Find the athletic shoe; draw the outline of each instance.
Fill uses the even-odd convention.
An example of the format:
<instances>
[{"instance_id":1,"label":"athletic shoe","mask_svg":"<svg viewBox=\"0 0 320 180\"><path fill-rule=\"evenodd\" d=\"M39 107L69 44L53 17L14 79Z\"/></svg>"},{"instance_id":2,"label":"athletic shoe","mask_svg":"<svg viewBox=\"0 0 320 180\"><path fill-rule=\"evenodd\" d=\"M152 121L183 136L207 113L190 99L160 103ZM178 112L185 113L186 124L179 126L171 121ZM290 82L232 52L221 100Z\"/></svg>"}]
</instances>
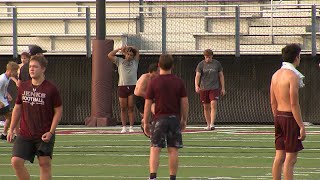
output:
<instances>
[{"instance_id":1,"label":"athletic shoe","mask_svg":"<svg viewBox=\"0 0 320 180\"><path fill-rule=\"evenodd\" d=\"M203 129L206 130L210 130L210 126L207 126Z\"/></svg>"},{"instance_id":2,"label":"athletic shoe","mask_svg":"<svg viewBox=\"0 0 320 180\"><path fill-rule=\"evenodd\" d=\"M129 128L129 132L132 133L134 132L133 126L130 126Z\"/></svg>"},{"instance_id":3,"label":"athletic shoe","mask_svg":"<svg viewBox=\"0 0 320 180\"><path fill-rule=\"evenodd\" d=\"M1 134L0 137L1 140L7 140L7 135Z\"/></svg>"},{"instance_id":4,"label":"athletic shoe","mask_svg":"<svg viewBox=\"0 0 320 180\"><path fill-rule=\"evenodd\" d=\"M216 127L212 126L211 125L210 130L215 130L215 128Z\"/></svg>"},{"instance_id":5,"label":"athletic shoe","mask_svg":"<svg viewBox=\"0 0 320 180\"><path fill-rule=\"evenodd\" d=\"M126 127L124 127L126 126L122 127L121 133L126 133Z\"/></svg>"}]
</instances>

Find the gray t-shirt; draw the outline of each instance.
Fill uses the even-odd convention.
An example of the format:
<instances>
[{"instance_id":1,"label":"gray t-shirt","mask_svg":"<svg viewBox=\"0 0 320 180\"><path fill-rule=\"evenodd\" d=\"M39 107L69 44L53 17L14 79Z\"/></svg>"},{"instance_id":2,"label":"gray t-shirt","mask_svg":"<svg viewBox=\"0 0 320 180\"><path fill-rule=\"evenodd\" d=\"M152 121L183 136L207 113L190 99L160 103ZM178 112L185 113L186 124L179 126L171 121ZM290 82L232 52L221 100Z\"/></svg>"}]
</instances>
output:
<instances>
[{"instance_id":1,"label":"gray t-shirt","mask_svg":"<svg viewBox=\"0 0 320 180\"><path fill-rule=\"evenodd\" d=\"M213 61L208 63L207 64L204 60L202 61L197 65L196 72L198 72L201 74L200 83L200 89L203 90L209 90L216 89L220 88L219 73L220 72L223 70L221 63L218 61L213 59Z\"/></svg>"},{"instance_id":2,"label":"gray t-shirt","mask_svg":"<svg viewBox=\"0 0 320 180\"><path fill-rule=\"evenodd\" d=\"M6 97L8 86L10 80L11 79L7 77L5 73L4 73L0 75L0 102L4 104L4 106L8 106L9 104L9 103Z\"/></svg>"},{"instance_id":3,"label":"gray t-shirt","mask_svg":"<svg viewBox=\"0 0 320 180\"><path fill-rule=\"evenodd\" d=\"M134 59L129 61L124 59L120 57L116 57L115 61L112 63L115 63L116 64L118 68L119 78L118 86L136 85L137 79L137 73L139 61L138 59Z\"/></svg>"}]
</instances>

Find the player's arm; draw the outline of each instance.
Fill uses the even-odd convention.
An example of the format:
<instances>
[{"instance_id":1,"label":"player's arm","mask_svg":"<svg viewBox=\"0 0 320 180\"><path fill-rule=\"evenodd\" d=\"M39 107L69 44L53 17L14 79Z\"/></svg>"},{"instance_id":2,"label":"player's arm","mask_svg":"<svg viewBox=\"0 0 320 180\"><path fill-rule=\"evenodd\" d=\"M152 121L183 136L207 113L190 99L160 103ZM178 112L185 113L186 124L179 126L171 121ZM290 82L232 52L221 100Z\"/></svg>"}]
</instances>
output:
<instances>
[{"instance_id":1,"label":"player's arm","mask_svg":"<svg viewBox=\"0 0 320 180\"><path fill-rule=\"evenodd\" d=\"M136 84L136 89L135 87L134 94L136 95L144 97L145 96L146 86L145 79L146 77L144 73L138 80Z\"/></svg>"},{"instance_id":2,"label":"player's arm","mask_svg":"<svg viewBox=\"0 0 320 180\"><path fill-rule=\"evenodd\" d=\"M17 87L21 87L20 86L22 82L22 72L21 74L22 69L27 65L24 65L20 68L20 72L18 76Z\"/></svg>"},{"instance_id":3,"label":"player's arm","mask_svg":"<svg viewBox=\"0 0 320 180\"><path fill-rule=\"evenodd\" d=\"M5 83L1 78L0 81L0 89L5 89L6 87L5 88ZM6 93L1 95L2 96L6 97L7 95L7 91Z\"/></svg>"},{"instance_id":4,"label":"player's arm","mask_svg":"<svg viewBox=\"0 0 320 180\"><path fill-rule=\"evenodd\" d=\"M50 130L42 135L42 140L45 142L49 142L51 138L55 133L56 128L59 123L61 119L63 110L62 105L54 108L54 113L52 122Z\"/></svg>"},{"instance_id":5,"label":"player's arm","mask_svg":"<svg viewBox=\"0 0 320 180\"><path fill-rule=\"evenodd\" d=\"M59 107L54 108L54 114L52 124L50 129L50 133L53 134L55 133L56 128L60 121L62 116L63 110L63 106L59 106Z\"/></svg>"},{"instance_id":6,"label":"player's arm","mask_svg":"<svg viewBox=\"0 0 320 180\"><path fill-rule=\"evenodd\" d=\"M137 81L134 91L134 95L137 95L138 97L140 88L141 81L142 75Z\"/></svg>"},{"instance_id":7,"label":"player's arm","mask_svg":"<svg viewBox=\"0 0 320 180\"><path fill-rule=\"evenodd\" d=\"M187 123L188 116L189 110L189 106L188 97L181 97L180 101L181 107L180 106L181 110L180 108L181 115L180 113L181 119L181 124L180 122L181 128L181 130L185 130Z\"/></svg>"},{"instance_id":8,"label":"player's arm","mask_svg":"<svg viewBox=\"0 0 320 180\"><path fill-rule=\"evenodd\" d=\"M292 76L292 77L290 80L290 89L289 91L290 95L290 99L291 109L294 117L297 123L300 128L300 135L299 139L304 140L306 136L305 129L302 118L301 113L301 111L299 101L299 78L296 76Z\"/></svg>"},{"instance_id":9,"label":"player's arm","mask_svg":"<svg viewBox=\"0 0 320 180\"><path fill-rule=\"evenodd\" d=\"M219 74L219 78L221 86L221 94L224 95L225 95L226 91L225 93L225 80L224 76L223 71L220 71Z\"/></svg>"},{"instance_id":10,"label":"player's arm","mask_svg":"<svg viewBox=\"0 0 320 180\"><path fill-rule=\"evenodd\" d=\"M152 100L148 99L145 99L144 114L143 118L144 120L148 120L150 116L151 110ZM150 128L149 123L144 123L144 132L145 132L147 136L150 136Z\"/></svg>"},{"instance_id":11,"label":"player's arm","mask_svg":"<svg viewBox=\"0 0 320 180\"><path fill-rule=\"evenodd\" d=\"M299 88L299 81L297 77L295 77L291 79L290 84L290 99L291 109L294 117L296 121L300 128L303 127L304 127L302 119L300 106L299 101L299 92L298 94Z\"/></svg>"},{"instance_id":12,"label":"player's arm","mask_svg":"<svg viewBox=\"0 0 320 180\"><path fill-rule=\"evenodd\" d=\"M113 62L114 60L115 62L116 57L116 53L123 48L118 48L112 51L108 54L108 59Z\"/></svg>"},{"instance_id":13,"label":"player's arm","mask_svg":"<svg viewBox=\"0 0 320 180\"><path fill-rule=\"evenodd\" d=\"M13 136L14 138L14 134L13 132L19 122L21 116L22 106L21 104L15 104L12 114L11 119L10 130L9 128L7 139L8 142L12 142Z\"/></svg>"},{"instance_id":14,"label":"player's arm","mask_svg":"<svg viewBox=\"0 0 320 180\"><path fill-rule=\"evenodd\" d=\"M276 116L277 108L278 104L276 99L275 96L273 87L272 82L271 80L270 91L270 103L272 111L274 117Z\"/></svg>"},{"instance_id":15,"label":"player's arm","mask_svg":"<svg viewBox=\"0 0 320 180\"><path fill-rule=\"evenodd\" d=\"M12 101L12 95L11 97L10 93L7 92L6 95L6 97L8 101Z\"/></svg>"},{"instance_id":16,"label":"player's arm","mask_svg":"<svg viewBox=\"0 0 320 180\"><path fill-rule=\"evenodd\" d=\"M134 58L137 60L141 59L140 58L139 49L138 49L134 46L128 46L136 50L136 54Z\"/></svg>"},{"instance_id":17,"label":"player's arm","mask_svg":"<svg viewBox=\"0 0 320 180\"><path fill-rule=\"evenodd\" d=\"M195 79L195 90L198 94L200 90L200 81L201 73L200 72L196 72Z\"/></svg>"},{"instance_id":18,"label":"player's arm","mask_svg":"<svg viewBox=\"0 0 320 180\"><path fill-rule=\"evenodd\" d=\"M18 88L21 84L22 82L19 78L16 85L17 85Z\"/></svg>"},{"instance_id":19,"label":"player's arm","mask_svg":"<svg viewBox=\"0 0 320 180\"><path fill-rule=\"evenodd\" d=\"M15 83L18 88L18 82L19 82L17 78L15 77L11 77L10 79Z\"/></svg>"}]
</instances>

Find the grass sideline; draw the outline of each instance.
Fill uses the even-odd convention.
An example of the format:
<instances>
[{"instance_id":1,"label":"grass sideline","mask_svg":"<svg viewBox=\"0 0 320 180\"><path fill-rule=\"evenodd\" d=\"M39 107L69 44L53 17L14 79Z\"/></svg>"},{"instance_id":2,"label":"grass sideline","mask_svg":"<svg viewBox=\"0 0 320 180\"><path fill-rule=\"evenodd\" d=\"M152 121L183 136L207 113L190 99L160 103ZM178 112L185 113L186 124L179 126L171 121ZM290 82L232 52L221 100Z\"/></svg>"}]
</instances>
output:
<instances>
[{"instance_id":1,"label":"grass sideline","mask_svg":"<svg viewBox=\"0 0 320 180\"><path fill-rule=\"evenodd\" d=\"M272 126L240 126L236 127L228 126L218 126L216 131L204 131L199 127L188 127L188 131L183 135L184 147L180 152L180 158L178 175L178 179L187 179L191 180L206 179L272 179L271 174L271 170L274 154L274 138ZM147 179L149 174L148 162L149 152L149 140L140 132L139 127L135 127L137 133L129 134L119 134L120 127L93 128L69 127L59 127L57 134L54 153L53 165L53 179L91 179L95 180L110 179ZM305 149L299 154L299 158L295 169L295 179L313 180L319 179L320 175L319 153L320 151L320 127L316 126L311 126L307 128L307 138L304 143ZM0 141L0 180L11 180L16 179L10 163L12 144L9 144L4 141ZM158 174L158 179L168 179L168 160L165 148L161 155L160 167ZM38 179L39 172L37 159L34 164L26 163L32 177L31 179Z\"/></svg>"}]
</instances>

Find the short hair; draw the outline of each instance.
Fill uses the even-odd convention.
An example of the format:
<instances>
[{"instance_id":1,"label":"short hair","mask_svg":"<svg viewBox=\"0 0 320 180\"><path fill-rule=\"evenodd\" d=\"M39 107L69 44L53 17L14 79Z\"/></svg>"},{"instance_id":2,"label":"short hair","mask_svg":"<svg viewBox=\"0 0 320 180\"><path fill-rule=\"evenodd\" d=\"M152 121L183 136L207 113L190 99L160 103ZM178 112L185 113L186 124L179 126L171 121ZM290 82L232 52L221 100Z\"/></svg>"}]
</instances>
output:
<instances>
[{"instance_id":1,"label":"short hair","mask_svg":"<svg viewBox=\"0 0 320 180\"><path fill-rule=\"evenodd\" d=\"M20 56L26 56L29 60L30 58L30 54L27 52L22 52Z\"/></svg>"},{"instance_id":2,"label":"short hair","mask_svg":"<svg viewBox=\"0 0 320 180\"><path fill-rule=\"evenodd\" d=\"M159 61L159 65L161 69L166 70L170 70L172 68L173 64L173 59L172 55L168 54L164 54L160 55Z\"/></svg>"},{"instance_id":3,"label":"short hair","mask_svg":"<svg viewBox=\"0 0 320 180\"><path fill-rule=\"evenodd\" d=\"M149 65L148 70L149 73L156 72L158 69L158 64L157 63L153 63Z\"/></svg>"},{"instance_id":4,"label":"short hair","mask_svg":"<svg viewBox=\"0 0 320 180\"><path fill-rule=\"evenodd\" d=\"M11 61L10 60L6 66L6 70L12 70L17 71L19 69L19 65L15 62Z\"/></svg>"},{"instance_id":5,"label":"short hair","mask_svg":"<svg viewBox=\"0 0 320 180\"><path fill-rule=\"evenodd\" d=\"M48 63L47 59L43 56L37 55L33 55L35 56L31 56L30 61L30 62L33 61L37 61L40 65L42 67L46 68Z\"/></svg>"},{"instance_id":6,"label":"short hair","mask_svg":"<svg viewBox=\"0 0 320 180\"><path fill-rule=\"evenodd\" d=\"M204 50L204 54L203 52L204 56L213 56L213 51L211 49L208 49Z\"/></svg>"},{"instance_id":7,"label":"short hair","mask_svg":"<svg viewBox=\"0 0 320 180\"><path fill-rule=\"evenodd\" d=\"M290 45L286 45L282 50L282 57L283 61L291 63L293 63L296 57L300 54L301 50L301 49L300 45L296 44L288 44Z\"/></svg>"}]
</instances>

